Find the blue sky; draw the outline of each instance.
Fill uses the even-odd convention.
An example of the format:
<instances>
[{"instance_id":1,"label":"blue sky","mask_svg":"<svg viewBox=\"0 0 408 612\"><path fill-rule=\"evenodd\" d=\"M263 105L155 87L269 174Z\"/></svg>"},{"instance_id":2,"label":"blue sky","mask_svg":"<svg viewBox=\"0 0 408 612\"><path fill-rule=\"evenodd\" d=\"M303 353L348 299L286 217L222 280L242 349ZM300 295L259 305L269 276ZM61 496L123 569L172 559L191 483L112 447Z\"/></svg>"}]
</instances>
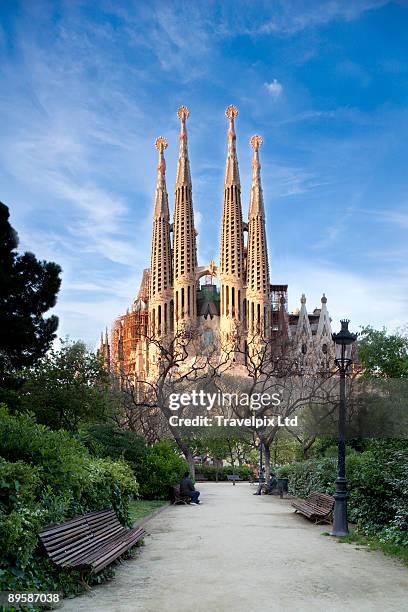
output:
<instances>
[{"instance_id":1,"label":"blue sky","mask_svg":"<svg viewBox=\"0 0 408 612\"><path fill-rule=\"evenodd\" d=\"M408 66L408 3L376 0L205 2L74 1L59 2L2 0L0 8L0 199L10 207L12 222L20 234L21 248L34 251L37 256L61 263L64 281L55 312L60 316L60 335L81 338L94 346L102 328L125 310L138 290L142 270L149 262L151 220L157 162L154 141L159 134L167 137L167 183L172 207L178 142L177 108L183 103L191 109L188 125L194 203L199 236L199 264L218 258L227 126L224 110L232 102L238 107L237 136L244 215L248 210L251 152L248 139L256 132L264 136L261 157L272 283L289 283L289 307L297 308L302 291L306 293L308 309L318 306L323 291L336 327L339 317L349 316L353 330L366 323L393 329L407 323L408 296Z\"/></svg>"}]
</instances>

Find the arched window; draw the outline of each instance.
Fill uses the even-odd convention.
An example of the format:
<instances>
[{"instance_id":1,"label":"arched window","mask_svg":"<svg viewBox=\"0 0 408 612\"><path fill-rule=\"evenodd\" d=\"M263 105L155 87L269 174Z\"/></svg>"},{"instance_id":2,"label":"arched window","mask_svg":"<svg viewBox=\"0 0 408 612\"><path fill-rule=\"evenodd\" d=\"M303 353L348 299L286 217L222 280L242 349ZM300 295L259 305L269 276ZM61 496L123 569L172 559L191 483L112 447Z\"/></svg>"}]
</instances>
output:
<instances>
[{"instance_id":1,"label":"arched window","mask_svg":"<svg viewBox=\"0 0 408 612\"><path fill-rule=\"evenodd\" d=\"M307 345L304 343L303 342L301 349L302 354L305 355L307 352Z\"/></svg>"}]
</instances>

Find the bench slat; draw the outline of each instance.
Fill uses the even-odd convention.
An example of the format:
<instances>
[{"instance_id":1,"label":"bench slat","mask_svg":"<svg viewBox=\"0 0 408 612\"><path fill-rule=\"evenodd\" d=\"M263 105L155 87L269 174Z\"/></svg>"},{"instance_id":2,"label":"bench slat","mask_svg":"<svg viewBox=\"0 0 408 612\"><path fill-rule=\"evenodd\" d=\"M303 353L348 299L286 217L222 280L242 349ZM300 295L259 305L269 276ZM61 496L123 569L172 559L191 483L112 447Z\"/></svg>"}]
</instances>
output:
<instances>
[{"instance_id":1,"label":"bench slat","mask_svg":"<svg viewBox=\"0 0 408 612\"><path fill-rule=\"evenodd\" d=\"M96 572L105 567L124 552L136 544L146 533L143 528L137 527L129 530L122 525L118 519L114 510L110 509L86 514L59 525L49 525L42 532L39 537L49 558L59 567L86 568Z\"/></svg>"},{"instance_id":2,"label":"bench slat","mask_svg":"<svg viewBox=\"0 0 408 612\"><path fill-rule=\"evenodd\" d=\"M324 519L328 520L333 510L334 504L334 499L331 495L315 492L311 492L306 500L294 500L291 505L299 512L303 514L307 517L315 520Z\"/></svg>"}]
</instances>

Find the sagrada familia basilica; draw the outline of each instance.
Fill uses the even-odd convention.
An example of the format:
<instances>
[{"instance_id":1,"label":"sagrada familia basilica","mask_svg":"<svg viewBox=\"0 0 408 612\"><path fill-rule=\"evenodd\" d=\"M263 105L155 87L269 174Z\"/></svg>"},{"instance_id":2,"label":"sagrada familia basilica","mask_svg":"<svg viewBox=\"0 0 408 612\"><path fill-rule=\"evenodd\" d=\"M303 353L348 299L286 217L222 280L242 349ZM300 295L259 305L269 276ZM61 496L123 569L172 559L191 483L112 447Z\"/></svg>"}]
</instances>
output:
<instances>
[{"instance_id":1,"label":"sagrada familia basilica","mask_svg":"<svg viewBox=\"0 0 408 612\"><path fill-rule=\"evenodd\" d=\"M188 152L187 129L188 110L184 105L177 110L180 123L179 141L180 145L175 190L173 223L170 218L166 176L165 150L168 142L161 136L155 142L158 153L157 182L154 204L150 267L144 270L138 294L128 311L113 322L110 339L107 333L101 337L100 352L111 369L125 373L137 380L147 377L154 367L155 352L151 350L149 337L166 337L187 326L199 330L200 337L209 345L219 345L221 351L228 346L237 329L242 351L235 355L229 351L232 360L238 362L256 339L272 343L285 336L292 352L302 359L312 361L318 368L326 364L333 349L330 320L324 293L320 305L309 314L306 308L306 297L302 295L300 308L294 313L288 313L287 285L271 285L265 223L265 215L259 154L262 138L256 135L251 138L252 156L252 177L248 221L243 220L240 179L236 147L235 120L239 111L231 104L226 111L228 122L228 143L224 187L219 264L197 265L197 232L195 228L191 176Z\"/></svg>"}]
</instances>

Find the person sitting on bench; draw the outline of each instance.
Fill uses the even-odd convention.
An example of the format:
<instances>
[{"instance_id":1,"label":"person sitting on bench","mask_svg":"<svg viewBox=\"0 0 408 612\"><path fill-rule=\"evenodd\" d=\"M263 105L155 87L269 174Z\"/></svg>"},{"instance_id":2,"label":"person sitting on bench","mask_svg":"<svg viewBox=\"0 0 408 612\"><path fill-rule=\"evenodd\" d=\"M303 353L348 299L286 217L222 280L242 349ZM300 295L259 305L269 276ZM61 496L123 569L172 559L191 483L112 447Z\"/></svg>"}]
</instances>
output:
<instances>
[{"instance_id":1,"label":"person sitting on bench","mask_svg":"<svg viewBox=\"0 0 408 612\"><path fill-rule=\"evenodd\" d=\"M271 494L274 488L275 489L276 488L278 483L276 475L273 473L270 474L268 485L261 482L258 487L257 492L253 494L256 495L261 495L263 489L266 494Z\"/></svg>"},{"instance_id":2,"label":"person sitting on bench","mask_svg":"<svg viewBox=\"0 0 408 612\"><path fill-rule=\"evenodd\" d=\"M181 496L187 496L191 498L191 503L199 504L200 502L198 499L200 495L200 491L196 490L190 478L188 470L184 474L180 484L180 492Z\"/></svg>"}]
</instances>

